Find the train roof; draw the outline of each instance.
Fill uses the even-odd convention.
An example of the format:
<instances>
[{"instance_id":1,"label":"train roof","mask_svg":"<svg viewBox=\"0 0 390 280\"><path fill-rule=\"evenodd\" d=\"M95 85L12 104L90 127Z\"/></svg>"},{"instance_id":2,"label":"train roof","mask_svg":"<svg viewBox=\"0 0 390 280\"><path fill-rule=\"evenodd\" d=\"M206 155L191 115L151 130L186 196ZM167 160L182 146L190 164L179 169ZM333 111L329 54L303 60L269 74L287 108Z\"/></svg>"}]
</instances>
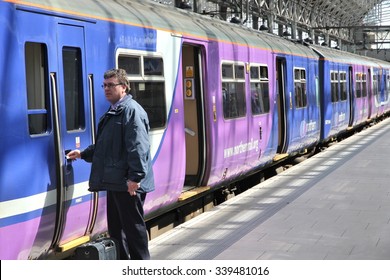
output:
<instances>
[{"instance_id":1,"label":"train roof","mask_svg":"<svg viewBox=\"0 0 390 280\"><path fill-rule=\"evenodd\" d=\"M120 0L113 0L109 1L105 0L96 1L86 0L71 1L65 0L28 0L21 2L17 0L7 0L7 2L13 3L51 11L55 14L58 13L64 13L79 20L98 21L100 20L128 25L139 26L145 28L151 28L165 31L188 37L195 38L202 40L222 42L248 46L252 48L271 50L278 53L291 54L307 57L317 57L318 55L308 48L300 44L293 43L285 39L275 35L266 33L201 15L183 10L177 9L151 1L146 1L134 0L130 1Z\"/></svg>"},{"instance_id":2,"label":"train roof","mask_svg":"<svg viewBox=\"0 0 390 280\"><path fill-rule=\"evenodd\" d=\"M222 42L239 45L244 45L252 48L270 50L276 53L285 54L291 54L304 57L315 58L320 57L325 60L348 64L356 64L369 65L375 67L379 67L390 68L390 63L388 62L362 56L355 54L317 45L313 45L309 48L298 42L293 42L280 37L276 35L258 31L238 25L183 10L170 7L165 5L150 1L138 0L86 0L70 1L66 0L27 0L23 1L15 0L3 0L6 2L13 3L18 6L27 6L36 9L42 9L47 11L51 11L54 15L59 14L67 14L70 18L74 18L78 20L95 21L104 21L166 31L179 35L196 39L210 41Z\"/></svg>"},{"instance_id":3,"label":"train roof","mask_svg":"<svg viewBox=\"0 0 390 280\"><path fill-rule=\"evenodd\" d=\"M388 68L390 67L390 63L385 61L352 53L321 46L314 45L310 47L315 50L319 54L322 59L339 63L349 64L350 65L354 64L363 65L367 65L373 67L379 67Z\"/></svg>"}]
</instances>

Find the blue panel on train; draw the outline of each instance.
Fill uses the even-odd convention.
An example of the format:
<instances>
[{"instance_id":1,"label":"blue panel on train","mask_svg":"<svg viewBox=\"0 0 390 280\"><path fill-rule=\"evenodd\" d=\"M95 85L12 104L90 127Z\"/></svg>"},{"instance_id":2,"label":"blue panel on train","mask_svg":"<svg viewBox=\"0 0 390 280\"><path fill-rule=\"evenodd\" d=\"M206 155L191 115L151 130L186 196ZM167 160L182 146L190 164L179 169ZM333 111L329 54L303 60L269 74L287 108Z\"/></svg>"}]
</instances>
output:
<instances>
[{"instance_id":1,"label":"blue panel on train","mask_svg":"<svg viewBox=\"0 0 390 280\"><path fill-rule=\"evenodd\" d=\"M156 49L157 35L157 31L155 30L144 28L134 27L130 27L126 36L124 33L117 34L120 43L127 47L129 46L133 49L151 51L155 51Z\"/></svg>"}]
</instances>

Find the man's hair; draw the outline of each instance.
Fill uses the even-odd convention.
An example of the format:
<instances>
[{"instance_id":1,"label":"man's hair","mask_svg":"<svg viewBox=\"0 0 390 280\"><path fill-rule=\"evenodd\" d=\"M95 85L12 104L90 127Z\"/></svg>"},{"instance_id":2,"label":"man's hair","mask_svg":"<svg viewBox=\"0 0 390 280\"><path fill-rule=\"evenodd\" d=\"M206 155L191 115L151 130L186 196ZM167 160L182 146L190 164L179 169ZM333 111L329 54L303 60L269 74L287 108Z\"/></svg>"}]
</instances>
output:
<instances>
[{"instance_id":1,"label":"man's hair","mask_svg":"<svg viewBox=\"0 0 390 280\"><path fill-rule=\"evenodd\" d=\"M104 74L104 79L107 79L115 77L118 79L118 82L126 86L126 92L127 94L130 90L130 86L129 82L127 78L127 74L125 70L123 69L113 69L106 71Z\"/></svg>"}]
</instances>

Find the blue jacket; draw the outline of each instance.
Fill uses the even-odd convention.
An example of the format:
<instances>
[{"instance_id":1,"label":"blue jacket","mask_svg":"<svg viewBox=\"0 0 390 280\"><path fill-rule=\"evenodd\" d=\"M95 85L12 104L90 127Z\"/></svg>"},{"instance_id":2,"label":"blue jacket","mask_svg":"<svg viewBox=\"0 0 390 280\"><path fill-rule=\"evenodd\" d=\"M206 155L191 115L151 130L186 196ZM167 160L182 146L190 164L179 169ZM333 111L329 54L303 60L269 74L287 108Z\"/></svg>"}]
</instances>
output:
<instances>
[{"instance_id":1,"label":"blue jacket","mask_svg":"<svg viewBox=\"0 0 390 280\"><path fill-rule=\"evenodd\" d=\"M127 191L127 180L141 183L138 192L149 192L154 190L154 182L151 157L150 153L149 130L149 122L147 114L141 106L133 99L131 95L126 95L123 100L115 110L107 111L101 118L98 125L98 130L95 144L90 146L81 152L81 158L88 162L92 162L90 177L89 181L90 191L99 191L103 190L116 191Z\"/></svg>"}]
</instances>

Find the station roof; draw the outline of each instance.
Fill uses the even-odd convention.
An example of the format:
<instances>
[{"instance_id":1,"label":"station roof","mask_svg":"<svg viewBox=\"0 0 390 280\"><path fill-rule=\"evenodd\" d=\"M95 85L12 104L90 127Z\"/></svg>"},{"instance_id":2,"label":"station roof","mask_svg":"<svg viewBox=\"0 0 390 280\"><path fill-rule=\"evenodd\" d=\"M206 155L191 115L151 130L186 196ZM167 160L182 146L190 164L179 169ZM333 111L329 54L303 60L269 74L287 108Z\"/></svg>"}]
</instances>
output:
<instances>
[{"instance_id":1,"label":"station roof","mask_svg":"<svg viewBox=\"0 0 390 280\"><path fill-rule=\"evenodd\" d=\"M341 24L347 26L361 25L366 15L378 4L386 0L297 0L293 1L287 0L245 0L241 1L235 0L205 0L206 2L218 4L220 6L226 6L233 10L245 9L247 2L252 12L262 15L272 13L276 15L283 15L287 18L293 14L297 17L305 17L310 12L314 18L326 15L326 16L337 20ZM315 27L315 22L312 26Z\"/></svg>"},{"instance_id":2,"label":"station roof","mask_svg":"<svg viewBox=\"0 0 390 280\"><path fill-rule=\"evenodd\" d=\"M361 25L366 15L378 4L379 4L385 0L298 0L297 2L302 4L307 7L311 7L312 10L317 10L330 15L341 20L343 25L350 26Z\"/></svg>"}]
</instances>

